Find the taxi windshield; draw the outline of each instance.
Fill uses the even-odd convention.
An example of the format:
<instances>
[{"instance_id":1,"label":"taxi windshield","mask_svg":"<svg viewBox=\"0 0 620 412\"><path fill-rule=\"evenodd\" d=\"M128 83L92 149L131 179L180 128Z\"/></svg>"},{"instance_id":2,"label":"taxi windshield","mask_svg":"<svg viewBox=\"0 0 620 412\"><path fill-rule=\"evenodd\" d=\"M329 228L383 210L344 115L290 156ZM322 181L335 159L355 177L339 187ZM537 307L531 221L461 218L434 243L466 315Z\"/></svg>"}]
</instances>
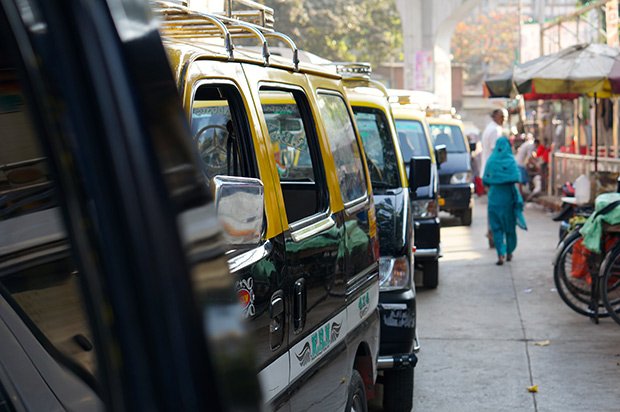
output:
<instances>
[{"instance_id":1,"label":"taxi windshield","mask_svg":"<svg viewBox=\"0 0 620 412\"><path fill-rule=\"evenodd\" d=\"M355 118L365 151L372 184L375 189L386 188L395 188L400 187L397 161L392 139L386 117L380 110L357 107L354 107Z\"/></svg>"},{"instance_id":2,"label":"taxi windshield","mask_svg":"<svg viewBox=\"0 0 620 412\"><path fill-rule=\"evenodd\" d=\"M456 125L436 124L431 124L430 127L433 139L435 145L445 145L448 153L463 153L467 152L467 148L465 144L464 138L460 127Z\"/></svg>"},{"instance_id":3,"label":"taxi windshield","mask_svg":"<svg viewBox=\"0 0 620 412\"><path fill-rule=\"evenodd\" d=\"M395 120L396 127L403 159L407 162L414 156L429 156L429 151L424 126L420 121L414 120Z\"/></svg>"}]
</instances>

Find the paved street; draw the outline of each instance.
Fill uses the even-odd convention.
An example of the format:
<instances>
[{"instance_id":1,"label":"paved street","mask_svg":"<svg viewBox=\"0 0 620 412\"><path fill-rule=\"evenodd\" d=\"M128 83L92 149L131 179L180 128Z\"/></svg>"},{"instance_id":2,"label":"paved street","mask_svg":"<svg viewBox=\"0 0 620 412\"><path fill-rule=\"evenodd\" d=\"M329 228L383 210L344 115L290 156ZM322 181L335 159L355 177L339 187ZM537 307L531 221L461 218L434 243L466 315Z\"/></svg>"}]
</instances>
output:
<instances>
[{"instance_id":1,"label":"paved street","mask_svg":"<svg viewBox=\"0 0 620 412\"><path fill-rule=\"evenodd\" d=\"M495 251L490 249L484 236L486 225L486 205L484 200L477 203L472 227L451 226L452 219L448 218L442 232L443 256L440 267L440 284L436 290L420 290L418 296L419 332L422 346L416 371L414 404L417 411L620 411L620 327L608 318L597 325L570 310L561 300L554 288L551 263L557 238L558 224L551 221L549 214L536 205L527 205L526 216L530 228L528 232L519 231L519 244L513 261L501 267L495 265ZM530 394L526 388L538 384L538 394ZM549 346L536 346L537 342L550 340Z\"/></svg>"}]
</instances>

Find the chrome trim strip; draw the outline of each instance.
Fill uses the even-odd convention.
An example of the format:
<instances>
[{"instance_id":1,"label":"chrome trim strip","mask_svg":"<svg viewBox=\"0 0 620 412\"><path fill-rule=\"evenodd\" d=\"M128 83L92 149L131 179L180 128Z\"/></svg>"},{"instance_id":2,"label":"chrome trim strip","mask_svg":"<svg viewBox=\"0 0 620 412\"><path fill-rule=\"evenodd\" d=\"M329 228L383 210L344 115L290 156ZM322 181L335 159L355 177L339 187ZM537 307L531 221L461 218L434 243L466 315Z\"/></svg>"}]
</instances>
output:
<instances>
[{"instance_id":1,"label":"chrome trim strip","mask_svg":"<svg viewBox=\"0 0 620 412\"><path fill-rule=\"evenodd\" d=\"M273 244L269 241L267 241L258 247L233 257L228 260L229 272L234 273L261 260L270 254L273 249Z\"/></svg>"},{"instance_id":2,"label":"chrome trim strip","mask_svg":"<svg viewBox=\"0 0 620 412\"><path fill-rule=\"evenodd\" d=\"M420 350L420 345L418 337L418 333L417 328L415 330L414 345L413 349L414 353L418 353Z\"/></svg>"},{"instance_id":3,"label":"chrome trim strip","mask_svg":"<svg viewBox=\"0 0 620 412\"><path fill-rule=\"evenodd\" d=\"M384 369L392 369L394 365L394 360L393 356L382 356L378 357L377 362L377 369L381 370Z\"/></svg>"},{"instance_id":4,"label":"chrome trim strip","mask_svg":"<svg viewBox=\"0 0 620 412\"><path fill-rule=\"evenodd\" d=\"M438 248L431 248L429 249L416 249L415 253L414 254L415 257L433 257L441 255Z\"/></svg>"},{"instance_id":5,"label":"chrome trim strip","mask_svg":"<svg viewBox=\"0 0 620 412\"><path fill-rule=\"evenodd\" d=\"M369 204L369 198L367 194L366 193L363 197L359 198L348 203L344 205L345 209L345 213L348 217L357 213Z\"/></svg>"},{"instance_id":6,"label":"chrome trim strip","mask_svg":"<svg viewBox=\"0 0 620 412\"><path fill-rule=\"evenodd\" d=\"M347 289L351 286L357 283L363 278L368 277L368 275L372 272L377 271L378 273L378 266L379 266L378 262L374 262L373 264L362 271L360 272L352 278L348 280L346 285Z\"/></svg>"},{"instance_id":7,"label":"chrome trim strip","mask_svg":"<svg viewBox=\"0 0 620 412\"><path fill-rule=\"evenodd\" d=\"M319 233L332 228L335 224L335 220L330 216L327 217L309 225L298 229L294 229L294 227L302 225L305 221L301 221L294 225L291 225L291 237L294 242L299 242L309 238Z\"/></svg>"}]
</instances>

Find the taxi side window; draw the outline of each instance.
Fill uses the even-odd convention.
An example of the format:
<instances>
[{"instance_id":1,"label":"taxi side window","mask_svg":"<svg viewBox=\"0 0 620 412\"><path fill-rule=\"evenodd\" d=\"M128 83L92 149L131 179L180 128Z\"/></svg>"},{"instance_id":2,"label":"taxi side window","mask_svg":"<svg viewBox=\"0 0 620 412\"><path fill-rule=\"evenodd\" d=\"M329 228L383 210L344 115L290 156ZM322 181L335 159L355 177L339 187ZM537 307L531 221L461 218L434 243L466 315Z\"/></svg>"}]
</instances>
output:
<instances>
[{"instance_id":1,"label":"taxi side window","mask_svg":"<svg viewBox=\"0 0 620 412\"><path fill-rule=\"evenodd\" d=\"M367 194L367 190L360 150L350 115L344 100L340 95L331 93L319 93L318 98L319 107L323 118L338 174L344 205L354 202Z\"/></svg>"},{"instance_id":2,"label":"taxi side window","mask_svg":"<svg viewBox=\"0 0 620 412\"><path fill-rule=\"evenodd\" d=\"M0 294L20 317L50 355L79 375L87 382L92 383L97 369L93 337L79 284L79 278L72 248L68 241L56 199L56 185L51 175L30 116L26 108L22 82L18 76L12 56L2 54L6 50L0 49L0 71L3 77L4 86L0 88L0 170Z\"/></svg>"},{"instance_id":3,"label":"taxi side window","mask_svg":"<svg viewBox=\"0 0 620 412\"><path fill-rule=\"evenodd\" d=\"M209 180L218 175L249 177L257 177L252 146L247 119L243 110L243 103L238 91L231 85L203 85L198 88L195 95L192 108L191 129L193 139L203 163L203 169Z\"/></svg>"},{"instance_id":4,"label":"taxi side window","mask_svg":"<svg viewBox=\"0 0 620 412\"><path fill-rule=\"evenodd\" d=\"M327 202L327 195L320 154L315 129L310 116L308 103L304 94L298 90L291 90L262 87L260 91L261 104L272 145L276 165L279 175L287 216L289 223L293 223L326 210Z\"/></svg>"}]
</instances>

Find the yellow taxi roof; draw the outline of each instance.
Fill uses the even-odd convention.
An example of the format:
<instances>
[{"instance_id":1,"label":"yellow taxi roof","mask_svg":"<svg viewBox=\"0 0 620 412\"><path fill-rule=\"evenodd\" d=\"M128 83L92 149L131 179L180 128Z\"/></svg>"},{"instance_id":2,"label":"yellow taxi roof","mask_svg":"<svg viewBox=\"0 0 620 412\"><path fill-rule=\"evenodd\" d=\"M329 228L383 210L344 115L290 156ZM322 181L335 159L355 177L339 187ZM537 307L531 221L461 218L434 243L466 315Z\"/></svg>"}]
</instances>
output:
<instances>
[{"instance_id":1,"label":"yellow taxi roof","mask_svg":"<svg viewBox=\"0 0 620 412\"><path fill-rule=\"evenodd\" d=\"M458 126L462 128L463 128L463 122L450 116L445 116L447 117L428 117L428 120L429 124L447 125L451 125Z\"/></svg>"},{"instance_id":2,"label":"yellow taxi roof","mask_svg":"<svg viewBox=\"0 0 620 412\"><path fill-rule=\"evenodd\" d=\"M379 83L368 79L348 79L345 77L343 81L348 100L352 106L359 106L380 108L384 111L389 112L390 108L387 98L388 97L383 86Z\"/></svg>"},{"instance_id":3,"label":"yellow taxi roof","mask_svg":"<svg viewBox=\"0 0 620 412\"><path fill-rule=\"evenodd\" d=\"M396 103L391 105L392 110L394 118L398 120L412 120L425 121L427 118L425 112L420 110L418 106L412 105L405 105Z\"/></svg>"}]
</instances>

